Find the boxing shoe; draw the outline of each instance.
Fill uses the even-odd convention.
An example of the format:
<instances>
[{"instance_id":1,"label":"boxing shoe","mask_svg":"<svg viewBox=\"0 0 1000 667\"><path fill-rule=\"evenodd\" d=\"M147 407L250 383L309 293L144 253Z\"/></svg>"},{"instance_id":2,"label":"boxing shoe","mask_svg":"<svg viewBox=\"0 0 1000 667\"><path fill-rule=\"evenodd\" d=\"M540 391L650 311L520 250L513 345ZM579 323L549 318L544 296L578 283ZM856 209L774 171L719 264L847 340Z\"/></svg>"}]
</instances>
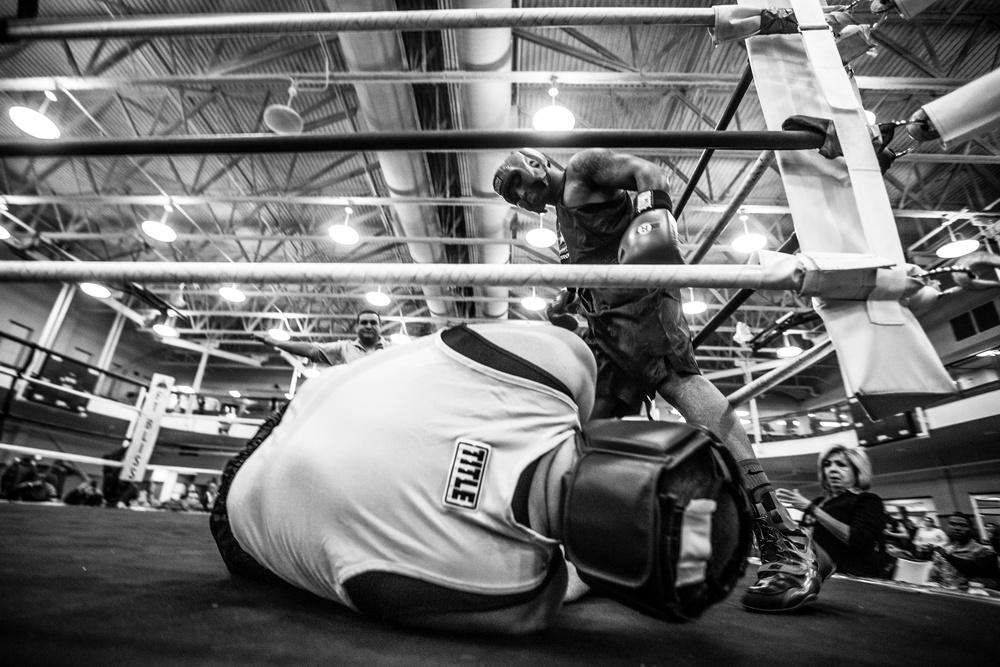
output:
<instances>
[{"instance_id":1,"label":"boxing shoe","mask_svg":"<svg viewBox=\"0 0 1000 667\"><path fill-rule=\"evenodd\" d=\"M816 600L823 582L832 572L832 563L827 559L822 573L809 536L799 529L781 531L767 518L756 518L751 526L760 552L761 564L757 573L757 582L746 589L742 602L747 609L763 612L783 612L795 610Z\"/></svg>"}]
</instances>

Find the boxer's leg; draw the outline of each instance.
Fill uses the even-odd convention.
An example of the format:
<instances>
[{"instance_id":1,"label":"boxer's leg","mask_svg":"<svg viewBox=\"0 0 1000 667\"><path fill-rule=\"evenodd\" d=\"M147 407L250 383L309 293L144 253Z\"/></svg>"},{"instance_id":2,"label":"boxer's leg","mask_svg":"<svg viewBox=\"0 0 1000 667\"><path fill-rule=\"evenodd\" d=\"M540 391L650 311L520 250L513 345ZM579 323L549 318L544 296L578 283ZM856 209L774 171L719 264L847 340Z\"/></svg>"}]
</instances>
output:
<instances>
[{"instance_id":1,"label":"boxer's leg","mask_svg":"<svg viewBox=\"0 0 1000 667\"><path fill-rule=\"evenodd\" d=\"M821 585L811 540L791 519L783 505L777 500L774 490L755 455L746 433L728 402L718 389L701 375L676 373L670 369L667 379L660 384L657 391L666 400L673 405L688 422L702 426L713 432L737 459L756 518L753 527L761 558L761 566L758 571L758 581L747 589L743 602L748 608L761 611L785 611L797 608L816 599Z\"/></svg>"}]
</instances>

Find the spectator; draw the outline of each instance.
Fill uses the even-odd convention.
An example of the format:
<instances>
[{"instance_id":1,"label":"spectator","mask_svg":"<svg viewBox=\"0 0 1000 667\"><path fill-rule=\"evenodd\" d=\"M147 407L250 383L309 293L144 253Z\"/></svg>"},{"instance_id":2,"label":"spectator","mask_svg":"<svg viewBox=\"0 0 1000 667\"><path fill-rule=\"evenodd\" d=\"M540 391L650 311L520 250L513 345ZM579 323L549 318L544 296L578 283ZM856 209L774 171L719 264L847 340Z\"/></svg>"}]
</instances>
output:
<instances>
[{"instance_id":1,"label":"spectator","mask_svg":"<svg viewBox=\"0 0 1000 667\"><path fill-rule=\"evenodd\" d=\"M363 310L357 316L355 323L356 339L344 340L327 343L314 343L283 341L276 341L267 337L255 334L256 338L276 348L307 359L313 362L332 366L355 361L390 346L389 342L381 336L381 320L379 314L371 310Z\"/></svg>"},{"instance_id":2,"label":"spectator","mask_svg":"<svg viewBox=\"0 0 1000 667\"><path fill-rule=\"evenodd\" d=\"M27 455L21 457L15 458L11 465L6 468L0 478L0 497L13 499L14 490L24 483L34 481L39 478L36 457Z\"/></svg>"},{"instance_id":3,"label":"spectator","mask_svg":"<svg viewBox=\"0 0 1000 667\"><path fill-rule=\"evenodd\" d=\"M912 545L908 531L904 529L900 520L887 513L885 526L883 530L884 539L887 551L894 557L908 557L912 556Z\"/></svg>"},{"instance_id":4,"label":"spectator","mask_svg":"<svg viewBox=\"0 0 1000 667\"><path fill-rule=\"evenodd\" d=\"M80 484L66 495L63 501L66 504L73 505L101 506L104 501L103 494L99 488L96 480L86 480Z\"/></svg>"},{"instance_id":5,"label":"spectator","mask_svg":"<svg viewBox=\"0 0 1000 667\"><path fill-rule=\"evenodd\" d=\"M933 547L934 566L928 579L944 588L968 590L970 582L977 582L991 588L997 588L998 569L997 554L992 547L980 543L973 539L974 532L970 517L962 512L956 511L950 516L946 525L946 532L950 540L949 545Z\"/></svg>"},{"instance_id":6,"label":"spectator","mask_svg":"<svg viewBox=\"0 0 1000 667\"><path fill-rule=\"evenodd\" d=\"M990 546L1000 555L1000 526L994 523L987 523L985 527L986 529L986 543Z\"/></svg>"},{"instance_id":7,"label":"spectator","mask_svg":"<svg viewBox=\"0 0 1000 667\"><path fill-rule=\"evenodd\" d=\"M821 584L811 543L775 496L774 489L758 461L741 422L722 393L700 373L677 288L638 289L596 288L583 291L564 289L549 312L550 321L576 331L576 321L567 311L582 303L589 323L586 338L599 365L594 419L634 415L658 393L689 422L704 427L719 438L736 459L756 518L752 526L761 556L756 581L744 592L743 606L756 611L788 611L817 599ZM575 153L564 168L537 150L525 148L511 153L494 173L493 189L510 204L535 213L545 213L547 206L554 206L561 243L560 260L574 264L616 264L620 262L683 263L676 237L676 224L670 212L669 175L662 166L635 156L594 147Z\"/></svg>"},{"instance_id":8,"label":"spectator","mask_svg":"<svg viewBox=\"0 0 1000 667\"><path fill-rule=\"evenodd\" d=\"M192 511L205 511L199 496L197 484L191 483L186 485L183 491L166 502L162 503L161 508L173 511L185 512Z\"/></svg>"},{"instance_id":9,"label":"spectator","mask_svg":"<svg viewBox=\"0 0 1000 667\"><path fill-rule=\"evenodd\" d=\"M102 488L104 499L108 507L128 507L138 496L138 484L120 479L121 466L102 466L102 475L103 479ZM100 457L109 461L122 461L128 450L128 447L121 447L115 450Z\"/></svg>"},{"instance_id":10,"label":"spectator","mask_svg":"<svg viewBox=\"0 0 1000 667\"><path fill-rule=\"evenodd\" d=\"M883 529L886 522L883 502L879 496L869 491L873 475L870 460L861 448L836 445L821 453L818 463L818 477L825 494L811 501L796 490L778 489L776 493L782 502L803 512L803 524L812 527L813 536L821 555L831 560L840 573L873 578L888 578L893 560L885 552Z\"/></svg>"},{"instance_id":11,"label":"spectator","mask_svg":"<svg viewBox=\"0 0 1000 667\"><path fill-rule=\"evenodd\" d=\"M907 507L901 505L896 507L900 517L900 525L908 534L910 544L910 548L912 548L912 541L919 527L918 525L909 514Z\"/></svg>"},{"instance_id":12,"label":"spectator","mask_svg":"<svg viewBox=\"0 0 1000 667\"><path fill-rule=\"evenodd\" d=\"M145 510L155 509L159 507L159 503L152 496L148 488L140 488L136 501L128 506L132 509Z\"/></svg>"},{"instance_id":13,"label":"spectator","mask_svg":"<svg viewBox=\"0 0 1000 667\"><path fill-rule=\"evenodd\" d=\"M945 546L949 543L949 538L947 534L937 526L934 517L930 515L925 515L922 520L923 525L917 530L913 538L913 552L916 557L925 560L930 559L934 550L934 547Z\"/></svg>"},{"instance_id":14,"label":"spectator","mask_svg":"<svg viewBox=\"0 0 1000 667\"><path fill-rule=\"evenodd\" d=\"M218 482L216 478L211 478L199 495L199 499L202 511L211 511L218 496Z\"/></svg>"}]
</instances>

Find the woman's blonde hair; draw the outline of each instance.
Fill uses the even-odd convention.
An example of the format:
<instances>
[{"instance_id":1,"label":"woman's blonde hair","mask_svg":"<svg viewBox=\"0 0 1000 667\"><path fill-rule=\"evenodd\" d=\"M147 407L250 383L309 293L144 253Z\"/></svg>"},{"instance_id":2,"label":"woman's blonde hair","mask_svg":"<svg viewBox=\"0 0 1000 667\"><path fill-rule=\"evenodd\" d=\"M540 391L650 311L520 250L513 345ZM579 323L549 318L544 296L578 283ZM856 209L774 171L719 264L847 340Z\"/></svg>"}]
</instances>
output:
<instances>
[{"instance_id":1,"label":"woman's blonde hair","mask_svg":"<svg viewBox=\"0 0 1000 667\"><path fill-rule=\"evenodd\" d=\"M818 479L824 491L829 491L823 471L823 463L837 453L841 453L853 469L856 479L856 487L862 490L867 490L871 486L873 479L872 465L866 452L858 447L849 447L841 444L837 444L830 447L819 455L818 462Z\"/></svg>"}]
</instances>

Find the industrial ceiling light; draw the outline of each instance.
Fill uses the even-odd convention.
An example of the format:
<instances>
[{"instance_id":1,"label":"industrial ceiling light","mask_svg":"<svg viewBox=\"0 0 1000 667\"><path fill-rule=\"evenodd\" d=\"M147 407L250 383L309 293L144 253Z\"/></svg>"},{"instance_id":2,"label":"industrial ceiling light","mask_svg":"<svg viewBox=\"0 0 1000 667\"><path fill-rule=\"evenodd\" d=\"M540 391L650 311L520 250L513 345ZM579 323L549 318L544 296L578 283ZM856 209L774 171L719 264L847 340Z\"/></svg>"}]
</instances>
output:
<instances>
[{"instance_id":1,"label":"industrial ceiling light","mask_svg":"<svg viewBox=\"0 0 1000 667\"><path fill-rule=\"evenodd\" d=\"M763 235L749 232L748 225L748 216L744 213L740 213L739 220L743 223L744 234L737 238L732 243L732 248L739 253L747 254L765 247L767 243L767 239Z\"/></svg>"},{"instance_id":2,"label":"industrial ceiling light","mask_svg":"<svg viewBox=\"0 0 1000 667\"><path fill-rule=\"evenodd\" d=\"M11 238L11 234L7 229L0 225L0 240L7 240Z\"/></svg>"},{"instance_id":3,"label":"industrial ceiling light","mask_svg":"<svg viewBox=\"0 0 1000 667\"><path fill-rule=\"evenodd\" d=\"M992 349L986 350L980 352L975 355L977 357L984 358L1000 356L1000 349Z\"/></svg>"},{"instance_id":4,"label":"industrial ceiling light","mask_svg":"<svg viewBox=\"0 0 1000 667\"><path fill-rule=\"evenodd\" d=\"M801 347L794 345L787 334L783 334L783 341L784 345L780 348L777 349L776 354L778 358L790 358L798 356L802 353Z\"/></svg>"},{"instance_id":5,"label":"industrial ceiling light","mask_svg":"<svg viewBox=\"0 0 1000 667\"><path fill-rule=\"evenodd\" d=\"M80 289L86 294L96 298L105 299L111 297L111 291L106 287L96 283L85 282L79 284Z\"/></svg>"},{"instance_id":6,"label":"industrial ceiling light","mask_svg":"<svg viewBox=\"0 0 1000 667\"><path fill-rule=\"evenodd\" d=\"M11 120L17 127L27 134L36 138L49 140L59 138L61 133L55 123L44 114L51 102L57 99L55 93L51 91L45 91L46 99L38 110L18 105L10 107L8 113Z\"/></svg>"},{"instance_id":7,"label":"industrial ceiling light","mask_svg":"<svg viewBox=\"0 0 1000 667\"><path fill-rule=\"evenodd\" d=\"M554 231L544 227L544 212L539 215L539 226L530 230L526 233L525 238L529 244L535 247L542 248L550 247L555 244L557 240L557 236Z\"/></svg>"},{"instance_id":8,"label":"industrial ceiling light","mask_svg":"<svg viewBox=\"0 0 1000 667\"><path fill-rule=\"evenodd\" d=\"M941 247L935 252L938 257L947 259L960 257L970 253L978 249L980 245L979 241L975 239L957 239L949 223L947 227L951 241Z\"/></svg>"},{"instance_id":9,"label":"industrial ceiling light","mask_svg":"<svg viewBox=\"0 0 1000 667\"><path fill-rule=\"evenodd\" d=\"M354 245L358 243L360 239L359 233L353 228L349 226L349 219L354 210L350 207L345 207L346 216L343 223L333 225L329 228L328 232L332 240L337 243L343 245Z\"/></svg>"},{"instance_id":10,"label":"industrial ceiling light","mask_svg":"<svg viewBox=\"0 0 1000 667\"><path fill-rule=\"evenodd\" d=\"M371 304L378 307L383 307L388 305L391 300L388 294L381 292L381 286L378 286L377 291L369 291L366 295L366 300Z\"/></svg>"},{"instance_id":11,"label":"industrial ceiling light","mask_svg":"<svg viewBox=\"0 0 1000 667\"><path fill-rule=\"evenodd\" d=\"M290 340L290 332L285 328L287 323L283 317L279 321L278 326L270 328L268 332L269 337L278 341L286 341Z\"/></svg>"},{"instance_id":12,"label":"industrial ceiling light","mask_svg":"<svg viewBox=\"0 0 1000 667\"><path fill-rule=\"evenodd\" d=\"M540 311L545 309L547 304L545 300L537 296L536 292L536 288L532 287L532 294L522 299L521 304L526 310L533 311Z\"/></svg>"},{"instance_id":13,"label":"industrial ceiling light","mask_svg":"<svg viewBox=\"0 0 1000 667\"><path fill-rule=\"evenodd\" d=\"M707 304L699 300L696 300L694 296L693 288L689 288L690 295L691 299L682 305L682 311L686 314L692 315L701 313L707 311Z\"/></svg>"},{"instance_id":14,"label":"industrial ceiling light","mask_svg":"<svg viewBox=\"0 0 1000 667\"><path fill-rule=\"evenodd\" d=\"M552 99L551 105L544 107L535 113L533 117L533 128L540 131L567 131L572 130L575 126L575 118L571 111L565 107L556 104L555 98L559 94L553 80L553 85L549 88L548 93Z\"/></svg>"},{"instance_id":15,"label":"industrial ceiling light","mask_svg":"<svg viewBox=\"0 0 1000 667\"><path fill-rule=\"evenodd\" d=\"M239 303L244 302L247 297L234 283L233 285L220 287L217 292L225 299L232 302Z\"/></svg>"},{"instance_id":16,"label":"industrial ceiling light","mask_svg":"<svg viewBox=\"0 0 1000 667\"><path fill-rule=\"evenodd\" d=\"M275 104L268 106L265 110L263 117L264 122L267 127L277 134L286 135L298 135L303 131L304 123L301 115L292 108L291 104L297 94L296 84L294 80L288 90L289 97L286 105Z\"/></svg>"},{"instance_id":17,"label":"industrial ceiling light","mask_svg":"<svg viewBox=\"0 0 1000 667\"><path fill-rule=\"evenodd\" d=\"M392 333L389 338L391 343L395 345L400 345L410 343L411 339L407 332L405 320L401 320L401 331Z\"/></svg>"},{"instance_id":18,"label":"industrial ceiling light","mask_svg":"<svg viewBox=\"0 0 1000 667\"><path fill-rule=\"evenodd\" d=\"M175 338L180 335L174 326L175 318L169 316L164 322L160 323L154 324L152 328L155 333L163 337L170 338Z\"/></svg>"},{"instance_id":19,"label":"industrial ceiling light","mask_svg":"<svg viewBox=\"0 0 1000 667\"><path fill-rule=\"evenodd\" d=\"M231 397L235 398L239 398L242 396L240 391L236 390L229 390L228 392Z\"/></svg>"},{"instance_id":20,"label":"industrial ceiling light","mask_svg":"<svg viewBox=\"0 0 1000 667\"><path fill-rule=\"evenodd\" d=\"M140 224L144 233L155 240L167 243L171 243L177 239L177 234L167 223L168 214L172 211L172 207L166 206L159 221L153 220L145 220Z\"/></svg>"}]
</instances>

